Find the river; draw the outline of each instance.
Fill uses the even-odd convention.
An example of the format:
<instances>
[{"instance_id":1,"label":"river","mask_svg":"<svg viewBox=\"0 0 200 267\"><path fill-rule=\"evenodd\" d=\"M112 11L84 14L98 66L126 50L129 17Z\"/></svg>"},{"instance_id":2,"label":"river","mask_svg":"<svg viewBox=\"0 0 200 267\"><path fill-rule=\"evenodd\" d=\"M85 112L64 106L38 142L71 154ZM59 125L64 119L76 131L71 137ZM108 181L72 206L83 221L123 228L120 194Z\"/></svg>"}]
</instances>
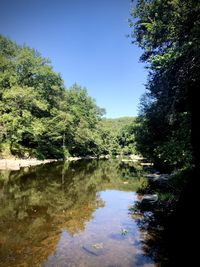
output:
<instances>
[{"instance_id":1,"label":"river","mask_svg":"<svg viewBox=\"0 0 200 267\"><path fill-rule=\"evenodd\" d=\"M39 266L50 267L145 267L153 267L158 265L145 253L143 246L147 233L139 228L137 221L130 211L138 197L136 191L143 181L141 167L135 163L127 163L116 160L89 160L73 162L57 162L29 168L23 168L18 171L0 171L0 267L35 267Z\"/></svg>"}]
</instances>

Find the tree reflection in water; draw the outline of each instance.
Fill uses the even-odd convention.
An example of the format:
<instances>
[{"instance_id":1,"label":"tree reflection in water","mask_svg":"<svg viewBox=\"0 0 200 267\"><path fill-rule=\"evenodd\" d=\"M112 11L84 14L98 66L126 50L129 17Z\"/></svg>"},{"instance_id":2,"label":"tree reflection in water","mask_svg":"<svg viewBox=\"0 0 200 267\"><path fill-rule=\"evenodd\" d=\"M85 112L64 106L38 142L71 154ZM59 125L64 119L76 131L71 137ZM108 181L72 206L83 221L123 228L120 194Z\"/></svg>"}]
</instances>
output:
<instances>
[{"instance_id":1,"label":"tree reflection in water","mask_svg":"<svg viewBox=\"0 0 200 267\"><path fill-rule=\"evenodd\" d=\"M128 165L117 161L89 160L88 161L57 163L34 167L21 169L20 171L2 171L0 181L0 262L0 266L39 266L54 252L59 241L61 232L65 229L69 236L73 236L83 231L97 209L104 207L104 203L100 197L99 192L108 189L114 189L126 191L135 191L143 180L138 177L138 168L132 164Z\"/></svg>"}]
</instances>

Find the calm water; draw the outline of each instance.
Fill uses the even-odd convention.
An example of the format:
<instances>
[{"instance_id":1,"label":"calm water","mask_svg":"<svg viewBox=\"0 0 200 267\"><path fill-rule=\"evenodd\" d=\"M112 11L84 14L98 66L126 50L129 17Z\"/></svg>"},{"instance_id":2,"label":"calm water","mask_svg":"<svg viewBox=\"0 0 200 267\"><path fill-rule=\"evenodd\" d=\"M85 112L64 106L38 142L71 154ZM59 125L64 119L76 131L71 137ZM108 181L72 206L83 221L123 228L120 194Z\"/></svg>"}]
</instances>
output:
<instances>
[{"instance_id":1,"label":"calm water","mask_svg":"<svg viewBox=\"0 0 200 267\"><path fill-rule=\"evenodd\" d=\"M141 173L137 166L115 161L98 161L92 160L67 163L56 163L43 166L22 169L18 171L2 171L0 179L0 266L30 267L34 266L55 267L84 267L88 266L95 267L128 267L132 266L149 267L156 266L152 260L144 253L142 244L146 233L140 231L135 220L130 214L129 209L137 198L135 191L141 183Z\"/></svg>"}]
</instances>

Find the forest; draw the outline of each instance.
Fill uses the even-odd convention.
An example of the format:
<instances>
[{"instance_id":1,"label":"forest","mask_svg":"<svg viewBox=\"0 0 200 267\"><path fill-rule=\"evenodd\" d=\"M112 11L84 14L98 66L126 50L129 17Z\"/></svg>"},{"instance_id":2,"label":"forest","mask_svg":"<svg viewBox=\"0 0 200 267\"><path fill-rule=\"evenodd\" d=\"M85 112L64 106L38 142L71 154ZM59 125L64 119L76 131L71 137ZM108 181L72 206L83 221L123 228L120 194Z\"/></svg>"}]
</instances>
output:
<instances>
[{"instance_id":1,"label":"forest","mask_svg":"<svg viewBox=\"0 0 200 267\"><path fill-rule=\"evenodd\" d=\"M197 107L196 105L197 101L196 96L199 83L200 72L199 65L199 42L200 38L199 25L199 11L200 5L199 1L192 0L188 1L137 1L137 7L132 9L130 25L133 29L131 37L136 44L143 49L143 53L141 57L141 61L146 63L149 73L148 80L146 86L146 93L141 97L140 108L140 113L137 121L136 140L137 148L143 155L159 165L166 166L171 169L187 167L196 161L195 157L199 158L199 146L197 138L198 125L195 116Z\"/></svg>"},{"instance_id":2,"label":"forest","mask_svg":"<svg viewBox=\"0 0 200 267\"><path fill-rule=\"evenodd\" d=\"M199 166L199 144L198 140L199 132L196 116L198 108L197 99L197 90L199 83L199 67L200 63L199 50L199 1L192 0L186 1L164 1L139 1L131 10L129 24L131 30L130 39L143 50L140 60L146 64L149 74L146 86L146 92L141 97L139 113L137 118L130 118L108 119L104 117L106 111L98 106L93 98L88 95L87 89L75 83L70 88L66 88L61 75L55 72L49 59L42 57L39 52L25 45L21 46L4 36L0 35L0 157L7 158L13 156L23 158L65 158L69 156L87 156L140 154L150 162L154 163L157 168L168 171L189 169L193 166Z\"/></svg>"},{"instance_id":3,"label":"forest","mask_svg":"<svg viewBox=\"0 0 200 267\"><path fill-rule=\"evenodd\" d=\"M156 168L163 172L168 172L173 174L176 181L175 186L169 185L168 192L175 190L179 191L177 201L173 207L173 212L167 213L167 206L165 205L166 216L165 221L165 235L162 239L168 242L168 254L170 261L167 266L194 266L198 256L195 246L190 246L198 228L197 218L198 186L198 179L200 175L200 144L199 140L200 132L198 113L199 109L198 105L198 93L200 81L200 4L199 0L184 0L180 1L172 0L154 0L148 1L138 0L131 10L131 16L129 20L129 24L132 31L130 35L132 42L139 46L143 50L140 60L145 63L149 73L146 85L146 93L141 97L140 106L140 112L136 122L135 133L135 139L136 149L152 162Z\"/></svg>"},{"instance_id":4,"label":"forest","mask_svg":"<svg viewBox=\"0 0 200 267\"><path fill-rule=\"evenodd\" d=\"M133 128L132 123L135 118L108 119L104 118L105 110L97 106L96 102L87 94L87 89L75 84L69 88L65 88L64 83L60 75L54 71L49 60L41 56L37 51L26 46L20 46L4 36L0 36L0 154L2 158L8 158L12 156L23 158L37 158L41 159L50 158L57 158L61 159L71 156L92 156L126 154L130 154L134 152L134 145Z\"/></svg>"},{"instance_id":5,"label":"forest","mask_svg":"<svg viewBox=\"0 0 200 267\"><path fill-rule=\"evenodd\" d=\"M68 156L105 155L129 154L138 153L142 155L159 168L166 170L187 169L194 166L199 168L199 157L200 153L199 138L199 126L196 117L198 109L198 91L200 72L200 62L199 47L200 33L199 28L200 20L199 15L200 3L196 0L172 1L162 1L156 0L148 1L138 0L136 5L131 9L129 24L132 31L130 35L131 40L142 49L143 53L140 60L145 63L149 73L148 80L146 84L146 93L141 97L139 114L137 118L108 119L104 117L105 113L88 94L87 89L75 83L70 88L66 88L61 76L53 70L50 60L41 56L39 52L25 45L21 46L4 36L0 35L0 157L5 158L12 156L29 158L33 157L40 158L64 158Z\"/></svg>"}]
</instances>

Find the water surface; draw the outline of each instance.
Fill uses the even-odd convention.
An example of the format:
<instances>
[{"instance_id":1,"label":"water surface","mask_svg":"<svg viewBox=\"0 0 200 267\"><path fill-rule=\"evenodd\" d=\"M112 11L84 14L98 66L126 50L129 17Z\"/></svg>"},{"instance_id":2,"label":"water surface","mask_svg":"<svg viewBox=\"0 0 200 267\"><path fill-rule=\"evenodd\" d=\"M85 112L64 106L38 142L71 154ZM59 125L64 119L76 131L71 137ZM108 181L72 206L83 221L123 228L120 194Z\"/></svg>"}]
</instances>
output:
<instances>
[{"instance_id":1,"label":"water surface","mask_svg":"<svg viewBox=\"0 0 200 267\"><path fill-rule=\"evenodd\" d=\"M122 267L137 266L150 267L157 266L143 251L142 243L145 238L145 233L140 231L135 220L130 214L129 209L137 198L135 191L142 182L141 171L138 166L117 161L99 160L64 163L56 163L13 171L2 171L0 179L0 266L21 266L25 267L40 266L79 267L83 266Z\"/></svg>"}]
</instances>

